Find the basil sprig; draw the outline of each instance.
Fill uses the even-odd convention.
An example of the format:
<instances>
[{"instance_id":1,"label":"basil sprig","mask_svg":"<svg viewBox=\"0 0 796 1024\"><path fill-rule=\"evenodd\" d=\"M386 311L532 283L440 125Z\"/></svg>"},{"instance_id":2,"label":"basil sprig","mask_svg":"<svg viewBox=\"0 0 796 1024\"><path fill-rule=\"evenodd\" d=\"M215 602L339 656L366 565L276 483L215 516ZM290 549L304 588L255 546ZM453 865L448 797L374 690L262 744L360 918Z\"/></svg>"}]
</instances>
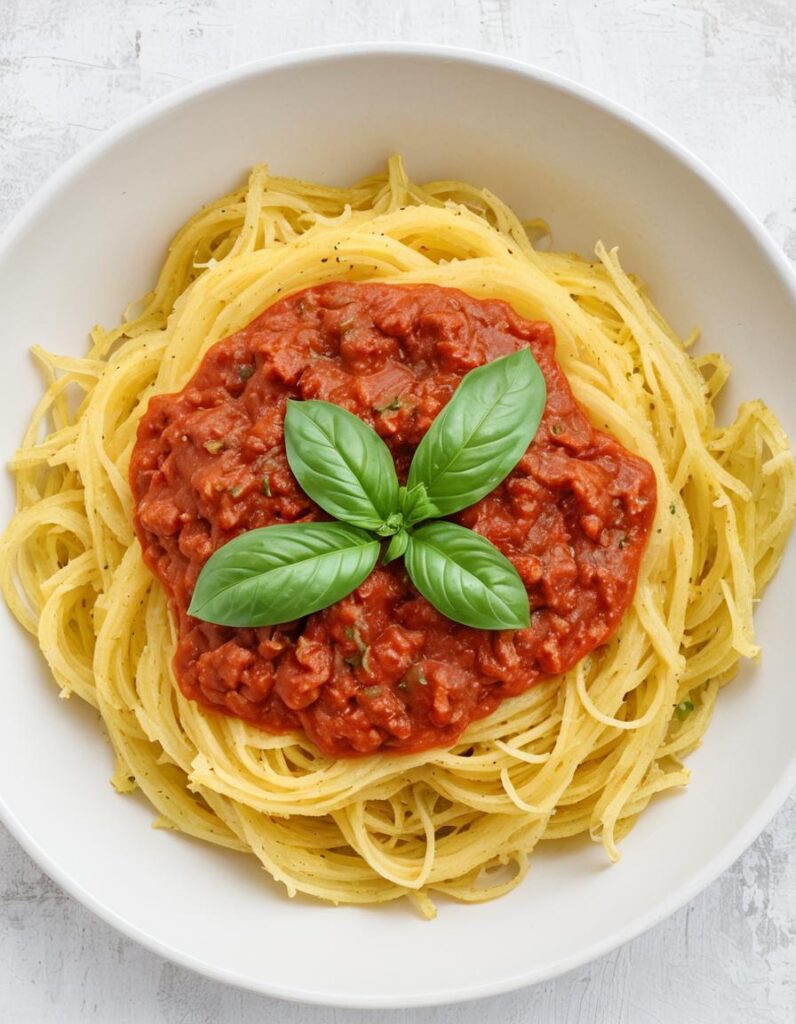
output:
<instances>
[{"instance_id":1,"label":"basil sprig","mask_svg":"<svg viewBox=\"0 0 796 1024\"><path fill-rule=\"evenodd\" d=\"M527 348L473 370L466 375L417 448L405 487L399 486L391 453L379 436L360 419L337 405L321 401L289 401L285 419L285 446L290 467L305 493L338 522L311 522L267 527L245 532L217 550L201 570L188 611L193 617L225 626L256 627L288 622L328 607L356 589L376 566L384 538L383 563L403 556L406 571L419 592L446 617L465 625L483 629L506 630L527 628L530 618L527 592L513 564L484 537L448 521L427 522L471 506L495 488L515 466L534 437L547 400L543 375Z\"/></svg>"}]
</instances>

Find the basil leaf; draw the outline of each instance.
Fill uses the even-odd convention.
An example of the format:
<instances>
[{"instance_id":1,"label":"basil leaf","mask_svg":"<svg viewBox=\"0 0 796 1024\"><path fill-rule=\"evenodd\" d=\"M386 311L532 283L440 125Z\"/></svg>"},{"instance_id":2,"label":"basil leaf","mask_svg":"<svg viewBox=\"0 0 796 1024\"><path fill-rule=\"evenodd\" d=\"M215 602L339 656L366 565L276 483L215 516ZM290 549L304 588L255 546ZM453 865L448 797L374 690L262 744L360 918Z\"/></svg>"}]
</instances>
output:
<instances>
[{"instance_id":1,"label":"basil leaf","mask_svg":"<svg viewBox=\"0 0 796 1024\"><path fill-rule=\"evenodd\" d=\"M356 416L339 406L319 400L292 401L288 402L284 428L287 457L292 471L305 493L331 516L359 527L390 535L400 528L400 521L390 521L390 517L397 512L398 482L391 453L377 433Z\"/></svg>"},{"instance_id":2,"label":"basil leaf","mask_svg":"<svg viewBox=\"0 0 796 1024\"><path fill-rule=\"evenodd\" d=\"M347 595L363 582L374 568L380 549L379 543L360 530L345 524L320 522L278 525L256 529L242 534L218 549L205 564L199 576L188 611L193 617L224 626L256 627L288 622L329 606Z\"/></svg>"},{"instance_id":3,"label":"basil leaf","mask_svg":"<svg viewBox=\"0 0 796 1024\"><path fill-rule=\"evenodd\" d=\"M408 546L409 540L409 535L406 531L402 529L392 537L382 557L382 561L385 565L404 554Z\"/></svg>"},{"instance_id":4,"label":"basil leaf","mask_svg":"<svg viewBox=\"0 0 796 1024\"><path fill-rule=\"evenodd\" d=\"M409 492L406 487L399 487L399 504L405 525L408 526L429 518L438 518L441 514L439 509L428 501L424 484L419 483Z\"/></svg>"},{"instance_id":5,"label":"basil leaf","mask_svg":"<svg viewBox=\"0 0 796 1024\"><path fill-rule=\"evenodd\" d=\"M406 569L417 590L436 608L450 619L468 626L482 629L511 630L526 628L531 624L527 592L516 570L510 561L486 539L472 531L449 522L433 522L420 528L411 534L405 557Z\"/></svg>"},{"instance_id":6,"label":"basil leaf","mask_svg":"<svg viewBox=\"0 0 796 1024\"><path fill-rule=\"evenodd\" d=\"M428 501L436 507L441 515L449 515L475 503L495 488L516 465L535 435L545 406L546 390L544 378L529 349L522 350L479 367L465 375L451 399L436 418L416 450L410 469L407 484L408 492L420 484L424 484Z\"/></svg>"}]
</instances>

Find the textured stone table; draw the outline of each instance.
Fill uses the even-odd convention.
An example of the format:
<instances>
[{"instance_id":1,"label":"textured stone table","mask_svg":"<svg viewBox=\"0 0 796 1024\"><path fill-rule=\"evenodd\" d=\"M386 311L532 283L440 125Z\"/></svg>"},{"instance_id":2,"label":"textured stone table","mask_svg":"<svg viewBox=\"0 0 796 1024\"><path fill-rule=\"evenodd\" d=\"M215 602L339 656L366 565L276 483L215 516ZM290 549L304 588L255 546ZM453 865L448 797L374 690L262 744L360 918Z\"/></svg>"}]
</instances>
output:
<instances>
[{"instance_id":1,"label":"textured stone table","mask_svg":"<svg viewBox=\"0 0 796 1024\"><path fill-rule=\"evenodd\" d=\"M188 81L254 58L309 45L373 39L436 41L495 51L530 61L591 86L645 115L700 155L750 206L793 260L796 255L796 0L340 0L0 0L0 227L66 158L125 115ZM101 923L48 880L0 827L0 1020L5 1024L104 1022L144 1024L386 1022L453 1024L790 1024L796 1019L796 801L792 800L740 861L687 908L617 952L549 984L467 1006L378 1014L289 1005L212 983L150 954Z\"/></svg>"}]
</instances>

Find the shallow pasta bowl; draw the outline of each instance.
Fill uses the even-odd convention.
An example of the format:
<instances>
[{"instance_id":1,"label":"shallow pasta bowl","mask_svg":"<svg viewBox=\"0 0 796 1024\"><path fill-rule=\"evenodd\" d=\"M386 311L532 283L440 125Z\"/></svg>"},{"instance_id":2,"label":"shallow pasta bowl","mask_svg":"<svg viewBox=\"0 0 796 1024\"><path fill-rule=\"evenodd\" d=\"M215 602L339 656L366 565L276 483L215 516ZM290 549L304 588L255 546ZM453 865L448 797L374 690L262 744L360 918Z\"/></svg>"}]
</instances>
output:
<instances>
[{"instance_id":1,"label":"shallow pasta bowl","mask_svg":"<svg viewBox=\"0 0 796 1024\"><path fill-rule=\"evenodd\" d=\"M93 322L114 323L128 300L150 288L171 235L199 205L236 185L251 165L267 159L278 173L338 183L352 182L400 150L416 180L453 176L486 185L526 216L542 216L552 224L556 247L589 252L597 239L620 246L623 263L648 281L655 301L682 334L699 323L705 351L720 348L736 367L726 402L761 395L796 435L792 383L796 376L796 281L786 261L750 214L702 165L654 129L607 101L543 72L507 60L441 48L381 45L329 49L282 57L238 69L170 97L119 126L65 167L12 225L0 246L0 417L5 455L11 455L41 391L26 350L36 342L58 352L81 353ZM76 701L62 703L34 646L4 611L0 617L0 695L5 723L0 751L0 809L8 827L45 871L102 918L159 953L217 979L287 998L349 1006L409 1006L472 999L552 977L614 948L672 912L724 870L757 835L786 796L796 775L792 726L796 713L788 630L796 597L793 544L756 620L765 658L724 690L704 745L688 762L694 778L687 792L652 804L622 846L623 861L610 868L597 844L551 844L538 851L526 882L501 901L472 906L442 903L437 921L423 923L403 906L335 909L290 899L249 859L151 828L152 812L142 800L119 798L108 784L113 759L93 713ZM14 507L9 479L2 484L3 522Z\"/></svg>"}]
</instances>

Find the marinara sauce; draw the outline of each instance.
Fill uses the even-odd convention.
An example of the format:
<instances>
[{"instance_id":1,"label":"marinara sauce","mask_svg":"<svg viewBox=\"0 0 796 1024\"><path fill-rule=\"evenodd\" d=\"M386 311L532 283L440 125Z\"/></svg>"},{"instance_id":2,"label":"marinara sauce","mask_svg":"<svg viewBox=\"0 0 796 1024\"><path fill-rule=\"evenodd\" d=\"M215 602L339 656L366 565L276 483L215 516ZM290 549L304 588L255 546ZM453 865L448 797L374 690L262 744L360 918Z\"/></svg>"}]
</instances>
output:
<instances>
[{"instance_id":1,"label":"marinara sauce","mask_svg":"<svg viewBox=\"0 0 796 1024\"><path fill-rule=\"evenodd\" d=\"M523 320L505 302L477 300L459 291L435 286L337 282L310 288L274 304L246 328L212 347L196 374L180 393L154 397L141 421L130 469L136 528L146 563L165 587L180 634L173 667L183 694L210 710L240 718L272 732L301 730L331 756L414 751L452 744L470 722L491 713L504 698L522 693L540 679L565 671L612 635L632 599L643 549L655 512L656 490L652 468L588 422L555 359L553 331L548 324ZM458 625L437 612L412 586L400 560L377 568L355 592L326 610L278 627L227 629L191 618L186 612L200 569L215 550L246 529L328 518L300 489L288 466L282 437L286 399L323 399L345 407L375 429L391 449L402 482L416 447L467 371L528 345L547 380L547 404L538 432L519 464L494 492L452 518L486 537L512 561L528 590L531 627L517 632L484 631Z\"/></svg>"}]
</instances>

